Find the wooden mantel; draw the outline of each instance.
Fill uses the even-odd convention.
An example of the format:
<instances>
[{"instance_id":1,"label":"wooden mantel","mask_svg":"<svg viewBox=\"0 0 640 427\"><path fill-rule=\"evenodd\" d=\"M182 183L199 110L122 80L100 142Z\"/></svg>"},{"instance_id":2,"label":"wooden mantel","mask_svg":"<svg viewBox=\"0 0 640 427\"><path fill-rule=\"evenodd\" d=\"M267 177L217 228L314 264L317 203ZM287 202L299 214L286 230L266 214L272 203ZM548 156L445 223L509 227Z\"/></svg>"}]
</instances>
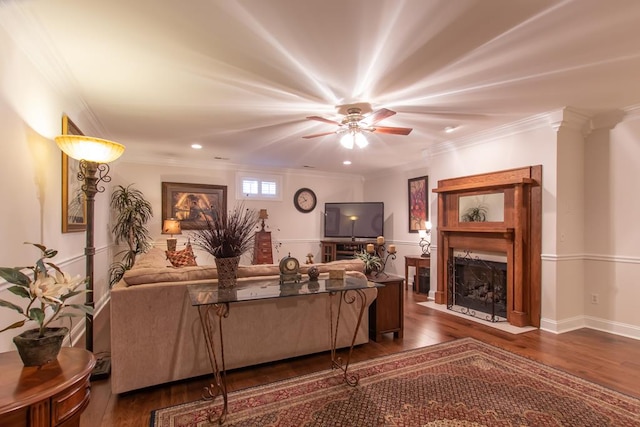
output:
<instances>
[{"instance_id":1,"label":"wooden mantel","mask_svg":"<svg viewBox=\"0 0 640 427\"><path fill-rule=\"evenodd\" d=\"M514 326L540 326L541 278L542 166L538 165L515 169L438 181L438 187L432 191L438 194L438 257L436 303L443 304L448 302L449 261L453 259L454 250L470 250L505 253L507 260L507 320ZM459 198L466 196L480 196L502 192L504 196L504 213L502 222L464 222L460 220Z\"/></svg>"}]
</instances>

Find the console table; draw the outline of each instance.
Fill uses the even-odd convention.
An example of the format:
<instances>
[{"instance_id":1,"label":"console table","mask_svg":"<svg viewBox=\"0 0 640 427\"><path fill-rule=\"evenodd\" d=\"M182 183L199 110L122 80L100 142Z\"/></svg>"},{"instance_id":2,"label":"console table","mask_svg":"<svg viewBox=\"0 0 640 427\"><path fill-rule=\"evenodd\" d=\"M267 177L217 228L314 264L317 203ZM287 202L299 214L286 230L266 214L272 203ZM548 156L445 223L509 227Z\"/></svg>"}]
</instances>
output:
<instances>
[{"instance_id":1,"label":"console table","mask_svg":"<svg viewBox=\"0 0 640 427\"><path fill-rule=\"evenodd\" d=\"M412 255L406 255L405 258L405 289L408 289L408 280L409 276L408 273L409 267L415 267L417 276L420 268L430 268L430 256L425 257ZM418 292L418 284L414 280L413 287L414 292Z\"/></svg>"},{"instance_id":2,"label":"console table","mask_svg":"<svg viewBox=\"0 0 640 427\"><path fill-rule=\"evenodd\" d=\"M24 366L17 352L0 353L0 426L6 427L19 426L39 427L58 426L70 427L79 426L80 416L88 404L90 396L90 385L89 378L96 361L93 354L81 348L63 347L56 361L51 362L41 366L31 367Z\"/></svg>"},{"instance_id":3,"label":"console table","mask_svg":"<svg viewBox=\"0 0 640 427\"><path fill-rule=\"evenodd\" d=\"M315 281L305 280L299 283L290 283L280 284L277 279L247 282L240 284L233 288L223 288L210 284L194 284L187 287L192 306L197 307L213 374L213 381L205 390L203 397L206 400L215 400L218 396L222 396L223 404L220 414L212 413L209 417L210 422L224 423L228 412L226 373L224 350L223 319L228 317L231 304L247 301L306 296L325 293L333 297L338 294L338 306L335 314L332 303L329 322L331 349L330 353L332 369L340 369L343 374L343 381L352 386L357 386L359 379L356 375L348 376L348 367L354 345L367 302L367 298L364 290L370 288L381 288L385 285L372 282L362 278L346 277L342 279L320 279ZM361 304L349 351L345 361L335 355L342 304L354 304L357 300ZM217 335L217 343L213 336Z\"/></svg>"}]
</instances>

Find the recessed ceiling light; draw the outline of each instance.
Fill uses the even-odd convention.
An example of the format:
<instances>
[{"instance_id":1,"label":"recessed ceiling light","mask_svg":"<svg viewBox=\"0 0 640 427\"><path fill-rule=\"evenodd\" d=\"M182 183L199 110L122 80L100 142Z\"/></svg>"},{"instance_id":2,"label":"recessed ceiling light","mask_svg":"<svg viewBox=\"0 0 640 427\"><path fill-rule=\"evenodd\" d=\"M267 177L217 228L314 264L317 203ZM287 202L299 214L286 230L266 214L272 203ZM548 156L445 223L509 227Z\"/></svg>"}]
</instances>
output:
<instances>
[{"instance_id":1,"label":"recessed ceiling light","mask_svg":"<svg viewBox=\"0 0 640 427\"><path fill-rule=\"evenodd\" d=\"M447 133L451 133L458 129L458 126L448 126L444 128L444 131Z\"/></svg>"},{"instance_id":2,"label":"recessed ceiling light","mask_svg":"<svg viewBox=\"0 0 640 427\"><path fill-rule=\"evenodd\" d=\"M343 164L346 165L351 165L352 163L351 161L347 160L343 161Z\"/></svg>"},{"instance_id":3,"label":"recessed ceiling light","mask_svg":"<svg viewBox=\"0 0 640 427\"><path fill-rule=\"evenodd\" d=\"M202 149L202 145L195 143L191 145L191 148L196 149Z\"/></svg>"}]
</instances>

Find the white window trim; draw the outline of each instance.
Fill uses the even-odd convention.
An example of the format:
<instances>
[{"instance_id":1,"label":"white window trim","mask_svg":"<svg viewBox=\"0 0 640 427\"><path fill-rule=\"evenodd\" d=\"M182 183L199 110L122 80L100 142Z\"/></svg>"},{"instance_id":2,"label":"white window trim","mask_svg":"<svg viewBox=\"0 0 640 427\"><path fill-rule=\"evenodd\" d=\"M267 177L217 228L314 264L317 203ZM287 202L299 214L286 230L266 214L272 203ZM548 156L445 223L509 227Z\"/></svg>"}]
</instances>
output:
<instances>
[{"instance_id":1,"label":"white window trim","mask_svg":"<svg viewBox=\"0 0 640 427\"><path fill-rule=\"evenodd\" d=\"M278 175L246 172L236 172L236 200L254 200L277 201L282 201L282 183L283 181L282 176ZM258 182L258 194L249 194L243 193L243 182L246 180L254 180ZM262 193L262 182L275 182L276 195L266 195Z\"/></svg>"}]
</instances>

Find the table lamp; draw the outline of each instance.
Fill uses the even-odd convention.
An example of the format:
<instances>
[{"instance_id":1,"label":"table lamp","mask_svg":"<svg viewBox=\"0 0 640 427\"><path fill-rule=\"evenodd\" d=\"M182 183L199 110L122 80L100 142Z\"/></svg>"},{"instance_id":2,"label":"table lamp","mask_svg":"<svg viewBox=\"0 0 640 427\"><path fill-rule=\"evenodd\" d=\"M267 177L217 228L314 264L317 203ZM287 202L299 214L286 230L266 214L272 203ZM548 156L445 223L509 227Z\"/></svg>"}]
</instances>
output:
<instances>
[{"instance_id":1,"label":"table lamp","mask_svg":"<svg viewBox=\"0 0 640 427\"><path fill-rule=\"evenodd\" d=\"M420 240L419 244L422 250L422 257L430 257L430 244L431 246L430 238L428 241L426 236L430 236L432 225L430 221L425 221L425 230L419 230L419 234Z\"/></svg>"},{"instance_id":2,"label":"table lamp","mask_svg":"<svg viewBox=\"0 0 640 427\"><path fill-rule=\"evenodd\" d=\"M177 238L172 237L175 234L181 234L181 228L180 221L174 218L172 218L163 220L162 234L168 234L171 236L167 240L167 251L176 251L177 243Z\"/></svg>"},{"instance_id":3,"label":"table lamp","mask_svg":"<svg viewBox=\"0 0 640 427\"><path fill-rule=\"evenodd\" d=\"M258 218L261 220L261 230L259 231L264 232L265 230L265 219L268 219L268 216L267 209L260 209Z\"/></svg>"}]
</instances>

